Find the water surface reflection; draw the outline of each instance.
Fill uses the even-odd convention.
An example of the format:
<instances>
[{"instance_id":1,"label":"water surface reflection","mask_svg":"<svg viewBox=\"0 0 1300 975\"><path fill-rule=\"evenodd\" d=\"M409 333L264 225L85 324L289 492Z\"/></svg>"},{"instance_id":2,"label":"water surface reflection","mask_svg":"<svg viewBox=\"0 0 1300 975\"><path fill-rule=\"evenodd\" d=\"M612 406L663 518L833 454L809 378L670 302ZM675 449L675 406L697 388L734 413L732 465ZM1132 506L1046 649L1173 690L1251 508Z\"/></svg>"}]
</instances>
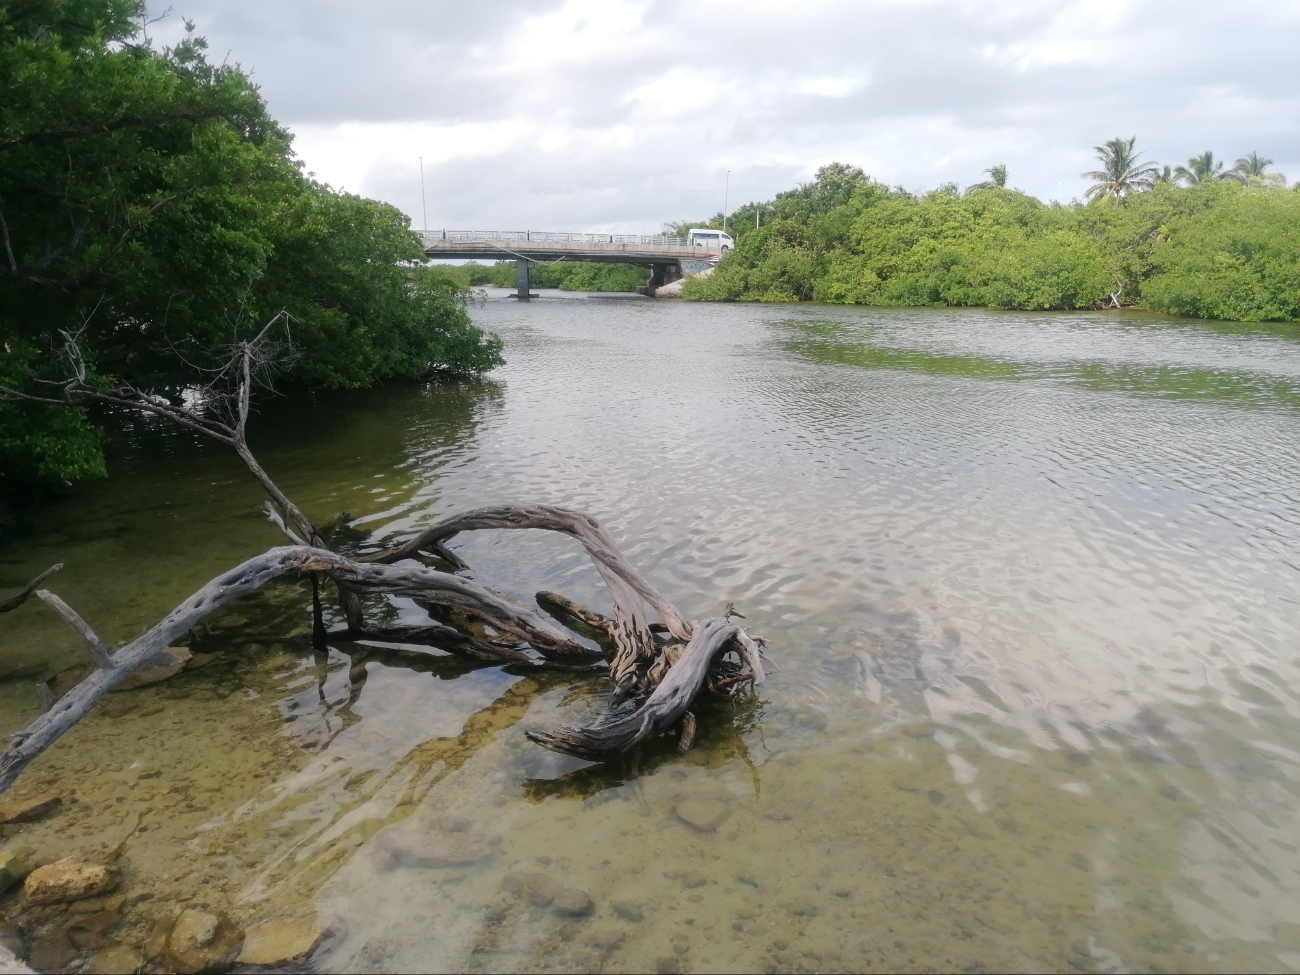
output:
<instances>
[{"instance_id":1,"label":"water surface reflection","mask_svg":"<svg viewBox=\"0 0 1300 975\"><path fill-rule=\"evenodd\" d=\"M756 702L712 707L688 756L661 745L601 768L536 749L522 731L600 712L603 685L569 673L477 667L393 647L340 644L318 657L303 643L305 591L289 584L244 602L200 641L213 662L98 712L31 771L29 788L77 789L84 808L29 827L11 841L59 852L141 805L168 812L167 824L132 841L127 885L156 891L153 909L204 902L243 921L312 908L341 922L312 963L322 970L1182 970L1300 969L1298 620L1300 334L1293 329L1171 323L1147 316L731 306L553 297L522 306L492 297L473 314L506 338L509 364L489 383L378 391L319 412L269 403L260 419L264 462L318 519L350 510L356 547L370 547L461 507L523 499L585 508L610 524L630 555L687 613L702 615L733 599L782 666ZM176 431L130 431L131 454L109 483L85 488L0 561L4 582L17 582L55 559L70 564L58 589L110 638L124 639L224 566L275 542L252 488L228 458ZM545 588L599 605L600 584L575 542L516 531L456 540L477 575L523 600ZM0 689L4 721L18 728L36 699L27 672L78 659L53 621L28 609L5 620L3 658L28 667ZM695 832L673 810L692 795L720 799L727 811L714 833ZM145 781L109 754L115 729L136 739ZM529 876L588 896L592 909L566 911Z\"/></svg>"}]
</instances>

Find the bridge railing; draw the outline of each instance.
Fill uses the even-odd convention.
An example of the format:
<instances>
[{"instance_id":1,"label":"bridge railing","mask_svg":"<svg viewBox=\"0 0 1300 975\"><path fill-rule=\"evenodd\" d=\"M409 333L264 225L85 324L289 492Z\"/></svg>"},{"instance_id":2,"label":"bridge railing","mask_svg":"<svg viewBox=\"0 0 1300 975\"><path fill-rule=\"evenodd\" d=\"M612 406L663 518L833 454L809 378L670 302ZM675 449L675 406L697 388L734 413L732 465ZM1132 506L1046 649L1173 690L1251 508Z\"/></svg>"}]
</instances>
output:
<instances>
[{"instance_id":1,"label":"bridge railing","mask_svg":"<svg viewBox=\"0 0 1300 975\"><path fill-rule=\"evenodd\" d=\"M691 247L691 242L685 237L661 235L635 235L549 232L528 230L516 231L462 231L440 230L419 232L426 245L433 248L461 245L486 245L506 248L521 246L563 245L568 248L632 247L653 250L667 250ZM717 242L697 242L691 251L714 253L719 250Z\"/></svg>"}]
</instances>

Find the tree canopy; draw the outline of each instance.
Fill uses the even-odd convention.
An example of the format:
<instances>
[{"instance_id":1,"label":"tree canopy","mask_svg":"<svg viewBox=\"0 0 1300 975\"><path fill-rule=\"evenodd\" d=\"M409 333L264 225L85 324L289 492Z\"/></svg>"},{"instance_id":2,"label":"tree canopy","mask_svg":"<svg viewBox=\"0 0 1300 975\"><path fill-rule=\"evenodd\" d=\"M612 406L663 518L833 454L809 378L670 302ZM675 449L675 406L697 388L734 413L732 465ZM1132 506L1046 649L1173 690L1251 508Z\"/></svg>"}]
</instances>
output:
<instances>
[{"instance_id":1,"label":"tree canopy","mask_svg":"<svg viewBox=\"0 0 1300 975\"><path fill-rule=\"evenodd\" d=\"M235 342L254 333L274 315L287 311L296 357L282 381L294 387L356 387L398 377L418 378L438 369L479 372L500 362L500 342L471 325L464 307L464 289L440 278L412 284L402 264L423 257L406 215L388 205L334 190L303 173L288 132L271 118L257 89L238 65L211 63L191 23L179 45L160 50L147 38L142 0L47 0L0 4L0 238L0 386L12 392L48 395L67 374L61 332L77 333L93 383L124 383L176 395ZM104 473L98 430L81 411L19 403L9 394L0 404L0 494Z\"/></svg>"},{"instance_id":2,"label":"tree canopy","mask_svg":"<svg viewBox=\"0 0 1300 975\"><path fill-rule=\"evenodd\" d=\"M737 220L738 244L709 277L687 280L684 297L708 300L807 300L884 305L954 305L1030 309L1066 309L1133 305L1174 314L1244 321L1300 320L1300 194L1258 180L1206 179L1189 188L1177 187L1169 176L1146 183L1155 173L1134 151L1134 140L1121 139L1098 151L1110 153L1104 181L1090 205L1047 204L1020 192L986 184L962 196L946 186L922 196L865 179L856 182L847 200L819 212L787 203L788 195L762 206L769 215L760 229ZM801 186L795 199L824 197Z\"/></svg>"}]
</instances>

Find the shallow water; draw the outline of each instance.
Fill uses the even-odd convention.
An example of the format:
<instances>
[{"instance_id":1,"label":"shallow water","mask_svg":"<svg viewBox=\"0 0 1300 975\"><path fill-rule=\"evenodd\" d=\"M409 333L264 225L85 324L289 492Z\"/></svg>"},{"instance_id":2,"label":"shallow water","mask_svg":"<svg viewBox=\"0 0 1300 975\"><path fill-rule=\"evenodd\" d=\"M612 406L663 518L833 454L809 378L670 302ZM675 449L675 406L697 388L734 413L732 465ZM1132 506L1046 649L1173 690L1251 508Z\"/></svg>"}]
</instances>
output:
<instances>
[{"instance_id":1,"label":"shallow water","mask_svg":"<svg viewBox=\"0 0 1300 975\"><path fill-rule=\"evenodd\" d=\"M506 339L508 364L485 381L337 396L318 405L264 402L254 444L272 475L319 521L350 511L353 546L373 546L459 508L515 500L581 507L605 521L630 556L688 616L710 615L733 600L780 667L751 703L706 709L695 749L681 757L667 741L615 766L597 767L531 746L523 731L599 714L601 685L569 674L475 669L448 657L340 644L318 659L305 642L309 592L287 583L232 606L191 649L214 657L161 685L114 695L27 772L14 793L76 796L49 819L11 830L4 846L48 857L119 841L148 809L124 856L125 891L147 894L110 937L142 943L153 920L188 905L229 913L239 924L316 909L336 928L310 962L319 971L1300 970L1300 562L1300 329L1171 321L1146 315L716 305L559 295L521 306L497 291L472 314ZM279 541L259 513L260 493L229 455L180 431L139 422L116 433L114 476L40 513L37 531L0 555L0 592L61 560L53 587L112 641L132 638L215 573ZM480 578L522 598L547 588L602 606L599 581L575 543L538 532L465 535L452 544ZM16 730L35 716L35 679L83 662L75 637L35 601L0 619L0 731ZM588 894L595 912L575 919L512 891L508 877L532 870ZM483 854L432 867L388 855L395 834ZM697 833L673 814L688 796L721 798L729 812L715 833ZM77 951L44 932L27 946L50 968L77 964ZM419 614L399 599L393 616Z\"/></svg>"}]
</instances>

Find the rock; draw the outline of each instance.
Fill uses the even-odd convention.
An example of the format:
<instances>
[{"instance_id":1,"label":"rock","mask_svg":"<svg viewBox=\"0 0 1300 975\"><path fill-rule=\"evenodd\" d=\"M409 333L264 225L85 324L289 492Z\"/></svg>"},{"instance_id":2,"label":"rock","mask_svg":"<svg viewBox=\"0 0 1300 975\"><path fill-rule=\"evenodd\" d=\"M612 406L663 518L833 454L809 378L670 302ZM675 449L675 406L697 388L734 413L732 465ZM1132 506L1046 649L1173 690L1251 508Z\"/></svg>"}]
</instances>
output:
<instances>
[{"instance_id":1,"label":"rock","mask_svg":"<svg viewBox=\"0 0 1300 975\"><path fill-rule=\"evenodd\" d=\"M142 951L135 946L118 945L94 952L91 958L90 966L86 971L91 975L134 975L143 967L145 959Z\"/></svg>"},{"instance_id":2,"label":"rock","mask_svg":"<svg viewBox=\"0 0 1300 975\"><path fill-rule=\"evenodd\" d=\"M585 917L593 913L595 906L589 895L582 891L575 888L563 887L556 892L551 905L553 913L563 917Z\"/></svg>"},{"instance_id":3,"label":"rock","mask_svg":"<svg viewBox=\"0 0 1300 975\"><path fill-rule=\"evenodd\" d=\"M439 868L465 867L487 859L494 853L496 837L480 837L467 832L446 833L394 828L390 827L376 837L376 862L383 870L396 867Z\"/></svg>"},{"instance_id":4,"label":"rock","mask_svg":"<svg viewBox=\"0 0 1300 975\"><path fill-rule=\"evenodd\" d=\"M583 891L559 884L546 875L538 872L523 872L508 874L501 882L501 890L519 896L535 907L550 907L555 914L564 917L586 917L594 911L595 905L591 898Z\"/></svg>"},{"instance_id":5,"label":"rock","mask_svg":"<svg viewBox=\"0 0 1300 975\"><path fill-rule=\"evenodd\" d=\"M76 957L76 950L61 932L57 937L37 939L30 947L26 956L27 963L35 970L41 972L57 971L66 969Z\"/></svg>"},{"instance_id":6,"label":"rock","mask_svg":"<svg viewBox=\"0 0 1300 975\"><path fill-rule=\"evenodd\" d=\"M167 918L160 918L155 921L143 947L144 954L147 961L154 961L160 959L165 955L167 946L167 937L171 928L171 920Z\"/></svg>"},{"instance_id":7,"label":"rock","mask_svg":"<svg viewBox=\"0 0 1300 975\"><path fill-rule=\"evenodd\" d=\"M69 905L68 912L74 914L88 914L101 911L118 912L124 906L126 899L126 894L117 894L109 896L83 899Z\"/></svg>"},{"instance_id":8,"label":"rock","mask_svg":"<svg viewBox=\"0 0 1300 975\"><path fill-rule=\"evenodd\" d=\"M181 670L192 657L191 651L182 647L168 647L155 654L112 689L116 693L156 683L169 678Z\"/></svg>"},{"instance_id":9,"label":"rock","mask_svg":"<svg viewBox=\"0 0 1300 975\"><path fill-rule=\"evenodd\" d=\"M188 669L195 669L203 667L215 660L221 655L214 653L198 653L191 655L187 665Z\"/></svg>"},{"instance_id":10,"label":"rock","mask_svg":"<svg viewBox=\"0 0 1300 975\"><path fill-rule=\"evenodd\" d=\"M715 797L709 796L691 796L677 803L674 813L678 819L700 832L712 832L726 820L730 811L725 803Z\"/></svg>"},{"instance_id":11,"label":"rock","mask_svg":"<svg viewBox=\"0 0 1300 975\"><path fill-rule=\"evenodd\" d=\"M602 929L591 934L587 940L588 945L598 950L605 951L611 951L617 948L624 938L624 934L616 929Z\"/></svg>"},{"instance_id":12,"label":"rock","mask_svg":"<svg viewBox=\"0 0 1300 975\"><path fill-rule=\"evenodd\" d=\"M313 915L302 919L267 921L254 926L248 932L237 960L239 964L266 966L288 964L303 959L315 949L325 934L324 925Z\"/></svg>"},{"instance_id":13,"label":"rock","mask_svg":"<svg viewBox=\"0 0 1300 975\"><path fill-rule=\"evenodd\" d=\"M501 889L506 892L518 896L534 906L543 907L549 906L554 898L558 886L547 875L537 872L522 872L507 874L501 882Z\"/></svg>"},{"instance_id":14,"label":"rock","mask_svg":"<svg viewBox=\"0 0 1300 975\"><path fill-rule=\"evenodd\" d=\"M174 954L184 953L208 946L215 939L220 923L220 917L200 910L189 909L183 912L174 925L168 939L168 949Z\"/></svg>"},{"instance_id":15,"label":"rock","mask_svg":"<svg viewBox=\"0 0 1300 975\"><path fill-rule=\"evenodd\" d=\"M23 886L23 898L30 904L39 905L68 902L105 893L114 888L119 881L119 873L115 867L82 861L74 857L65 857L50 864L37 868L28 875Z\"/></svg>"},{"instance_id":16,"label":"rock","mask_svg":"<svg viewBox=\"0 0 1300 975\"><path fill-rule=\"evenodd\" d=\"M240 931L224 917L195 909L187 909L180 915L167 938L166 955L172 969L180 975L195 975L200 972L224 968L232 962L238 953L243 939Z\"/></svg>"},{"instance_id":17,"label":"rock","mask_svg":"<svg viewBox=\"0 0 1300 975\"><path fill-rule=\"evenodd\" d=\"M54 796L37 799L0 803L0 824L23 823L38 819L62 803L61 797Z\"/></svg>"},{"instance_id":18,"label":"rock","mask_svg":"<svg viewBox=\"0 0 1300 975\"><path fill-rule=\"evenodd\" d=\"M677 873L677 879L688 889L693 889L701 887L707 884L707 877L703 874L697 871L691 870L685 870Z\"/></svg>"},{"instance_id":19,"label":"rock","mask_svg":"<svg viewBox=\"0 0 1300 975\"><path fill-rule=\"evenodd\" d=\"M27 861L11 853L0 853L0 892L7 890L31 873L33 868Z\"/></svg>"},{"instance_id":20,"label":"rock","mask_svg":"<svg viewBox=\"0 0 1300 975\"><path fill-rule=\"evenodd\" d=\"M99 934L118 923L121 919L117 913L108 911L99 911L91 914L73 915L73 919L69 925L69 930L80 930Z\"/></svg>"},{"instance_id":21,"label":"rock","mask_svg":"<svg viewBox=\"0 0 1300 975\"><path fill-rule=\"evenodd\" d=\"M67 932L68 939L74 947L83 952L109 948L114 944L113 940L101 933L75 928Z\"/></svg>"},{"instance_id":22,"label":"rock","mask_svg":"<svg viewBox=\"0 0 1300 975\"><path fill-rule=\"evenodd\" d=\"M612 907L615 914L624 920L633 923L638 923L642 921L644 917L644 912L640 906L634 903L625 901L613 903Z\"/></svg>"}]
</instances>

